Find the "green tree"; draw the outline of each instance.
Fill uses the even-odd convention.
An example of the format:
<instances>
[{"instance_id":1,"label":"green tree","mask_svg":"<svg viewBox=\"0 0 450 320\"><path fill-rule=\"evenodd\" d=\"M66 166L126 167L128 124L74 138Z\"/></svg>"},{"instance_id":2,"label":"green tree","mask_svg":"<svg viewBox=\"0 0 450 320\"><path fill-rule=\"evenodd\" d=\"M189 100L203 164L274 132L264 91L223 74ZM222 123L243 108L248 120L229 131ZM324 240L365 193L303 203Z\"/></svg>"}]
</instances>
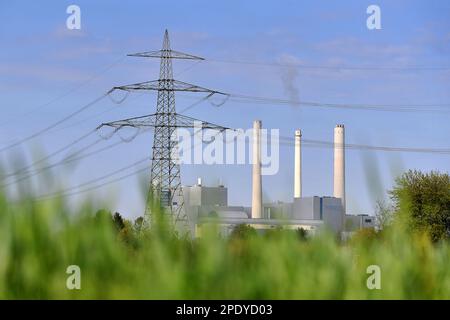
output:
<instances>
[{"instance_id":1,"label":"green tree","mask_svg":"<svg viewBox=\"0 0 450 320\"><path fill-rule=\"evenodd\" d=\"M397 213L401 213L406 216L408 225L411 230L428 233L431 238L434 242L444 239L450 239L450 174L433 171L429 173L424 173L414 170L410 170L399 177L396 181L396 185L390 194L395 206Z\"/></svg>"}]
</instances>

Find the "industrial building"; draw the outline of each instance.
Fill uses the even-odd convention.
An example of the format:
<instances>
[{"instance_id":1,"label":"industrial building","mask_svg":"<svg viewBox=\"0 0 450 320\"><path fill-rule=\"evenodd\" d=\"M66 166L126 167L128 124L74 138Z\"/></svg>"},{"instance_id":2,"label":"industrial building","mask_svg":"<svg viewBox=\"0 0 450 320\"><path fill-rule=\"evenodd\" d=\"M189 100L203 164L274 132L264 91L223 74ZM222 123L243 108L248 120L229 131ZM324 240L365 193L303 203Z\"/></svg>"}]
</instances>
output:
<instances>
[{"instance_id":1,"label":"industrial building","mask_svg":"<svg viewBox=\"0 0 450 320\"><path fill-rule=\"evenodd\" d=\"M345 130L343 125L337 125L334 130L334 158L333 183L334 189L333 196L320 196L302 197L302 167L301 160L302 156L301 143L301 130L295 130L294 167L294 189L292 202L284 202L262 203L261 149L261 121L255 121L253 127L253 143L252 150L253 154L252 177L252 207L236 206L228 205L228 192L226 187L222 185L214 186L204 186L200 178L194 186L183 186L183 193L185 200L185 208L194 234L200 237L202 227L209 224L218 225L221 234L228 235L236 225L243 224L249 225L261 232L265 230L277 228L296 230L302 228L312 235L325 227L337 234L348 236L353 231L374 226L374 218L367 215L347 215L345 201Z\"/></svg>"}]
</instances>

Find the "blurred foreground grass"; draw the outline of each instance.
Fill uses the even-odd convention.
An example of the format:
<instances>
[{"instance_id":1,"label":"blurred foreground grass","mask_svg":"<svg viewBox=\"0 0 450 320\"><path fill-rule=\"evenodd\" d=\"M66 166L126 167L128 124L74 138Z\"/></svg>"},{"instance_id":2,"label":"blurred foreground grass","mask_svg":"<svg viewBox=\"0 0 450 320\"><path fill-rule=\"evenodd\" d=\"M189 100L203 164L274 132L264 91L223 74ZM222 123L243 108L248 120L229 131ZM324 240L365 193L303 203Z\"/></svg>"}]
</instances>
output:
<instances>
[{"instance_id":1,"label":"blurred foreground grass","mask_svg":"<svg viewBox=\"0 0 450 320\"><path fill-rule=\"evenodd\" d=\"M118 232L109 213L98 213L88 205L72 213L63 200L33 201L32 199L10 202L5 198L0 198L0 299L120 299L360 299L450 299L450 247L448 243L431 244L426 237L410 235L395 226L378 236L361 235L344 244L337 242L333 236L325 234L304 241L295 233L274 232L263 236L237 237L225 240L215 236L213 230L201 239L189 240L178 239L163 230L142 233ZM381 290L369 290L366 285L368 265L378 265L381 269ZM66 268L70 265L78 265L81 269L81 290L68 290Z\"/></svg>"}]
</instances>

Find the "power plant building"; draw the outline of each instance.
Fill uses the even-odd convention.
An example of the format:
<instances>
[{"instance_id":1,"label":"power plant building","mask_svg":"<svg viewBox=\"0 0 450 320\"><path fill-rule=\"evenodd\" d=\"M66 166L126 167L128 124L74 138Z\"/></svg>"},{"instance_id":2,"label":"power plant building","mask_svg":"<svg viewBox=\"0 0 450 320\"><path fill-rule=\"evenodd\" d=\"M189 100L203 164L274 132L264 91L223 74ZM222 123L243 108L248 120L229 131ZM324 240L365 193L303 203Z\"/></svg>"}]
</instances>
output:
<instances>
[{"instance_id":1,"label":"power plant building","mask_svg":"<svg viewBox=\"0 0 450 320\"><path fill-rule=\"evenodd\" d=\"M221 234L228 235L236 225L242 224L249 225L261 232L269 229L280 228L293 230L302 229L311 234L325 228L337 234L345 235L362 228L374 227L374 218L367 215L347 215L345 211L345 150L344 125L337 125L334 132L334 196L319 196L303 197L301 181L301 130L295 130L294 173L294 190L292 202L284 202L262 203L261 156L261 139L260 135L261 121L255 121L253 137L252 194L252 207L232 206L228 205L228 192L226 187L222 185L214 186L203 186L200 177L197 184L182 187L185 201L185 209L191 223L191 229L196 236L201 236L201 230L204 225L213 224L218 225Z\"/></svg>"}]
</instances>

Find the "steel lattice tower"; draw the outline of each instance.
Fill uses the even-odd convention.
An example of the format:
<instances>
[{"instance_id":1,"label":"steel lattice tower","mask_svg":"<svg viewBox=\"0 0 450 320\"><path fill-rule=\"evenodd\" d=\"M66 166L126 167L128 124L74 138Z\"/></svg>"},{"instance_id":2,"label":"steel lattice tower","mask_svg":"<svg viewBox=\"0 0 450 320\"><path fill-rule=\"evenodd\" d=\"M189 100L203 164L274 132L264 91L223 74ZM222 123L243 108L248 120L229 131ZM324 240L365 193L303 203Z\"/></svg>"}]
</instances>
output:
<instances>
[{"instance_id":1,"label":"steel lattice tower","mask_svg":"<svg viewBox=\"0 0 450 320\"><path fill-rule=\"evenodd\" d=\"M189 226L188 218L184 208L184 199L181 186L180 166L178 160L178 143L176 137L176 131L178 127L193 128L195 122L200 120L176 113L175 100L175 91L185 91L201 93L207 93L207 98L215 94L223 94L223 93L173 79L172 59L205 60L193 55L171 50L168 32L166 29L164 37L162 50L131 54L127 56L160 58L160 74L158 80L117 87L113 88L110 92L117 90L131 91L148 90L157 90L157 102L156 113L152 114L103 124L98 127L107 126L114 127L116 131L123 127L153 127L154 131L150 183L145 215L147 221L151 224L152 218L152 205L155 199L171 217L177 227L185 228ZM201 128L207 128L222 131L228 128L207 122L201 120Z\"/></svg>"},{"instance_id":2,"label":"steel lattice tower","mask_svg":"<svg viewBox=\"0 0 450 320\"><path fill-rule=\"evenodd\" d=\"M161 53L160 74L158 88L156 119L152 155L151 175L150 182L149 197L153 195L158 196L160 203L163 207L168 208L174 216L175 220L187 225L187 216L183 209L184 199L181 188L180 168L173 156L178 154L178 146L172 138L175 133L177 121L176 116L174 84L171 52L168 31L166 30L164 35L163 46ZM146 206L146 216L150 213L149 200L148 198Z\"/></svg>"}]
</instances>

